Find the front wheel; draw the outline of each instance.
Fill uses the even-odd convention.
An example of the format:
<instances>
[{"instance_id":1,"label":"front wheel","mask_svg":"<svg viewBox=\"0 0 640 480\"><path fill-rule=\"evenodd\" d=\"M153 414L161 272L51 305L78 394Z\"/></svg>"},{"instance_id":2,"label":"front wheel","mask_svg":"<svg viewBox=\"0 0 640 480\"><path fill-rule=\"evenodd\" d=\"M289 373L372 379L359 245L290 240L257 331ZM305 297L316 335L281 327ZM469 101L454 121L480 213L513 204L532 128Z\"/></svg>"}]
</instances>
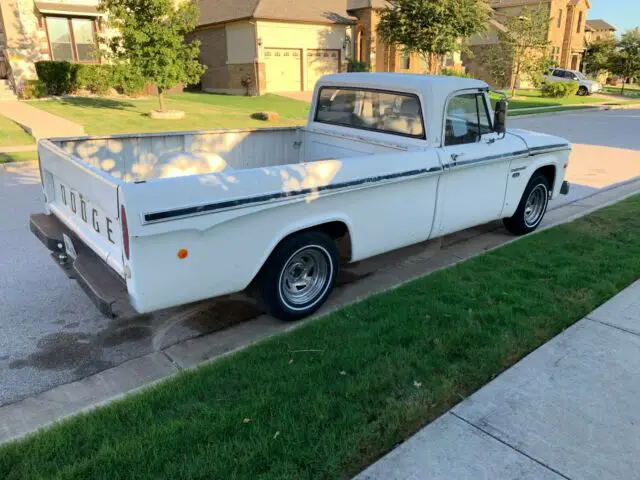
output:
<instances>
[{"instance_id":1,"label":"front wheel","mask_svg":"<svg viewBox=\"0 0 640 480\"><path fill-rule=\"evenodd\" d=\"M504 219L503 222L508 231L516 235L523 235L534 231L540 224L547 210L549 199L549 182L545 176L541 174L535 174L528 183L516 211L512 217Z\"/></svg>"},{"instance_id":2,"label":"front wheel","mask_svg":"<svg viewBox=\"0 0 640 480\"><path fill-rule=\"evenodd\" d=\"M311 231L292 235L281 242L269 258L256 279L252 291L254 298L271 315L282 320L293 321L312 314L322 306L332 291L336 280L340 262L339 253L334 240L323 232Z\"/></svg>"},{"instance_id":3,"label":"front wheel","mask_svg":"<svg viewBox=\"0 0 640 480\"><path fill-rule=\"evenodd\" d=\"M580 86L578 92L576 93L580 96L587 96L589 93L588 89L584 86Z\"/></svg>"}]
</instances>

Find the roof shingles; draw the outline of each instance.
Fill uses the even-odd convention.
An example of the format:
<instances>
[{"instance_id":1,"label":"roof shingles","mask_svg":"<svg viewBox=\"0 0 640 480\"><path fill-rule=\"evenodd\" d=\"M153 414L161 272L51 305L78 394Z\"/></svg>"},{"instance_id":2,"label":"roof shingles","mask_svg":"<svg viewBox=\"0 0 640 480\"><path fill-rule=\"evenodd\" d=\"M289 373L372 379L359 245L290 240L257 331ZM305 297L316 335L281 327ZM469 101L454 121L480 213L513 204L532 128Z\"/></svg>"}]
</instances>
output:
<instances>
[{"instance_id":1,"label":"roof shingles","mask_svg":"<svg viewBox=\"0 0 640 480\"><path fill-rule=\"evenodd\" d=\"M600 30L616 31L616 28L601 19L596 19L592 20L588 20L586 21L586 25L590 28L595 31Z\"/></svg>"},{"instance_id":2,"label":"roof shingles","mask_svg":"<svg viewBox=\"0 0 640 480\"><path fill-rule=\"evenodd\" d=\"M322 0L321 2L305 0L200 0L200 25L206 25L229 22L236 20L249 18L291 21L348 24L354 22L347 12L347 0Z\"/></svg>"}]
</instances>

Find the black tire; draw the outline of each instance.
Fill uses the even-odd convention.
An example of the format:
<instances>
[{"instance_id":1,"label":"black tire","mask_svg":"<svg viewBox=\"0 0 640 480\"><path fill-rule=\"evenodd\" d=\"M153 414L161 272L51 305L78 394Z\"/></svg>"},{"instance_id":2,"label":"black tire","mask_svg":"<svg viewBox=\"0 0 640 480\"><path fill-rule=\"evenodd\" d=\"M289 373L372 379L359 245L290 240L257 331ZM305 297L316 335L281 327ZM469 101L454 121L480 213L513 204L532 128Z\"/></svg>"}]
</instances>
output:
<instances>
[{"instance_id":1,"label":"black tire","mask_svg":"<svg viewBox=\"0 0 640 480\"><path fill-rule=\"evenodd\" d=\"M281 320L294 321L310 315L322 306L333 290L340 266L340 257L335 241L326 233L319 231L308 231L287 237L278 245L261 270L251 287L251 294L257 302L267 313ZM308 273L295 276L296 272L307 271L307 265L315 264L315 274L312 267ZM315 275L318 280L309 280ZM301 287L306 281L309 285ZM300 298L294 297L300 294Z\"/></svg>"},{"instance_id":2,"label":"black tire","mask_svg":"<svg viewBox=\"0 0 640 480\"><path fill-rule=\"evenodd\" d=\"M589 94L588 88L584 86L580 86L577 93L578 96L588 96Z\"/></svg>"},{"instance_id":3,"label":"black tire","mask_svg":"<svg viewBox=\"0 0 640 480\"><path fill-rule=\"evenodd\" d=\"M536 173L530 180L525 189L516 211L512 217L503 219L503 222L508 231L518 236L527 234L535 230L539 225L544 217L548 206L550 186L546 176L540 173ZM540 206L536 205L535 210L531 209L531 205L528 205L530 198L533 202L537 200L543 202ZM534 197L533 191L536 192Z\"/></svg>"}]
</instances>

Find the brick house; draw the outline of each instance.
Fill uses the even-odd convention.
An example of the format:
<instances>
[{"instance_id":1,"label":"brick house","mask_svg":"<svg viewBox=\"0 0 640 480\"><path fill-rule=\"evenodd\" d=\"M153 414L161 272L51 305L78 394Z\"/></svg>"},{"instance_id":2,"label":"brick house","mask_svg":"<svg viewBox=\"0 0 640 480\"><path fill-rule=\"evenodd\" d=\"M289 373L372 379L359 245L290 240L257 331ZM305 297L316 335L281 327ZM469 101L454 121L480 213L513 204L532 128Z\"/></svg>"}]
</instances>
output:
<instances>
[{"instance_id":1,"label":"brick house","mask_svg":"<svg viewBox=\"0 0 640 480\"><path fill-rule=\"evenodd\" d=\"M596 42L613 39L616 31L616 28L601 19L596 19L592 20L587 20L585 27L585 41L586 45Z\"/></svg>"},{"instance_id":2,"label":"brick house","mask_svg":"<svg viewBox=\"0 0 640 480\"><path fill-rule=\"evenodd\" d=\"M200 12L200 25L193 35L201 41L201 62L208 67L201 84L204 91L238 94L261 94L269 92L311 91L317 79L324 74L345 71L349 59L366 62L373 71L384 71L421 73L427 70L426 62L416 55L407 55L398 49L385 44L378 36L376 30L379 19L378 9L384 8L384 0L325 0L321 2L274 0L199 0ZM460 55L454 55L439 62L451 68L461 68Z\"/></svg>"},{"instance_id":3,"label":"brick house","mask_svg":"<svg viewBox=\"0 0 640 480\"><path fill-rule=\"evenodd\" d=\"M324 74L345 71L349 59L366 62L373 71L425 73L428 68L425 60L414 54L405 54L402 50L385 44L378 36L376 30L379 19L379 10L385 6L384 0L325 0L321 2L302 0L199 0L200 24L192 36L201 40L201 62L209 67L200 82L204 91L238 94L263 94L268 92L311 91L317 79ZM97 8L100 0L59 0L55 3L32 0L0 0L0 81L16 85L22 80L36 77L34 63L41 60L63 60L82 63L95 63L101 60L95 56L99 38L109 35L107 22ZM436 67L462 68L459 53L435 62Z\"/></svg>"},{"instance_id":4,"label":"brick house","mask_svg":"<svg viewBox=\"0 0 640 480\"><path fill-rule=\"evenodd\" d=\"M14 85L27 78L36 78L34 63L41 60L63 60L82 63L99 63L95 53L98 46L98 36L104 33L102 18L103 14L97 10L99 0L61 0L57 3L43 2L31 0L1 0L0 5L0 80L8 81Z\"/></svg>"},{"instance_id":5,"label":"brick house","mask_svg":"<svg viewBox=\"0 0 640 480\"><path fill-rule=\"evenodd\" d=\"M506 29L504 24L508 18L521 15L524 8L534 8L540 5L548 8L549 24L547 36L550 46L550 56L559 67L576 70L580 68L585 49L585 28L587 13L591 6L589 0L493 0L491 4L492 12L492 20L487 33L470 38L472 55L462 59L468 72L474 76L490 83L495 83L483 67L480 60L483 50L488 46L498 42L498 31Z\"/></svg>"}]
</instances>

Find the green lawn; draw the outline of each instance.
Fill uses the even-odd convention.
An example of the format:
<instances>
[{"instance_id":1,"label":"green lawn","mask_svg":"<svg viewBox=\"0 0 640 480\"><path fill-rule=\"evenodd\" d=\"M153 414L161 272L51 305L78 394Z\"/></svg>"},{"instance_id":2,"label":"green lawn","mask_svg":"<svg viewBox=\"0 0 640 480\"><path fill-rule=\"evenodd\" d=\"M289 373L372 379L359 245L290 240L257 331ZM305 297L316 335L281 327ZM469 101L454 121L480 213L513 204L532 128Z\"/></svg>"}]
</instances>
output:
<instances>
[{"instance_id":1,"label":"green lawn","mask_svg":"<svg viewBox=\"0 0 640 480\"><path fill-rule=\"evenodd\" d=\"M509 98L509 109L540 107L545 107L602 103L608 100L596 95L584 96L572 95L566 98L555 99L542 97L540 90L517 90L515 97ZM491 97L494 102L502 97L492 93Z\"/></svg>"},{"instance_id":2,"label":"green lawn","mask_svg":"<svg viewBox=\"0 0 640 480\"><path fill-rule=\"evenodd\" d=\"M30 102L31 105L84 125L86 133L93 135L181 130L252 128L300 124L305 121L308 110L308 103L274 95L267 95L260 97L227 96L202 93L185 93L168 96L167 108L186 111L187 117L183 120L153 120L148 115L149 111L158 108L157 98L151 98L136 100L120 100L101 98L69 98ZM280 120L276 122L266 122L252 119L251 114L261 111L274 111L280 114Z\"/></svg>"},{"instance_id":3,"label":"green lawn","mask_svg":"<svg viewBox=\"0 0 640 480\"><path fill-rule=\"evenodd\" d=\"M0 447L0 479L64 479L164 478L258 479L343 478L353 475L543 343L577 321L638 278L640 270L640 194L577 221L536 234L366 300L196 370L188 372L101 409L71 419L19 442Z\"/></svg>"},{"instance_id":4,"label":"green lawn","mask_svg":"<svg viewBox=\"0 0 640 480\"><path fill-rule=\"evenodd\" d=\"M22 152L4 153L0 152L0 164L16 162L37 160L37 151L31 151L29 152Z\"/></svg>"},{"instance_id":5,"label":"green lawn","mask_svg":"<svg viewBox=\"0 0 640 480\"><path fill-rule=\"evenodd\" d=\"M29 145L34 143L34 139L17 124L6 117L0 115L0 147L16 146L23 145Z\"/></svg>"},{"instance_id":6,"label":"green lawn","mask_svg":"<svg viewBox=\"0 0 640 480\"><path fill-rule=\"evenodd\" d=\"M626 97L640 99L640 86L636 85L627 85L625 87L624 96ZM614 94L618 95L622 95L622 91L621 87L604 86L604 89L606 93Z\"/></svg>"},{"instance_id":7,"label":"green lawn","mask_svg":"<svg viewBox=\"0 0 640 480\"><path fill-rule=\"evenodd\" d=\"M522 116L548 113L552 113L565 111L588 110L596 107L585 105L583 106L570 106L548 107L543 110L527 111L509 111L508 117Z\"/></svg>"}]
</instances>

